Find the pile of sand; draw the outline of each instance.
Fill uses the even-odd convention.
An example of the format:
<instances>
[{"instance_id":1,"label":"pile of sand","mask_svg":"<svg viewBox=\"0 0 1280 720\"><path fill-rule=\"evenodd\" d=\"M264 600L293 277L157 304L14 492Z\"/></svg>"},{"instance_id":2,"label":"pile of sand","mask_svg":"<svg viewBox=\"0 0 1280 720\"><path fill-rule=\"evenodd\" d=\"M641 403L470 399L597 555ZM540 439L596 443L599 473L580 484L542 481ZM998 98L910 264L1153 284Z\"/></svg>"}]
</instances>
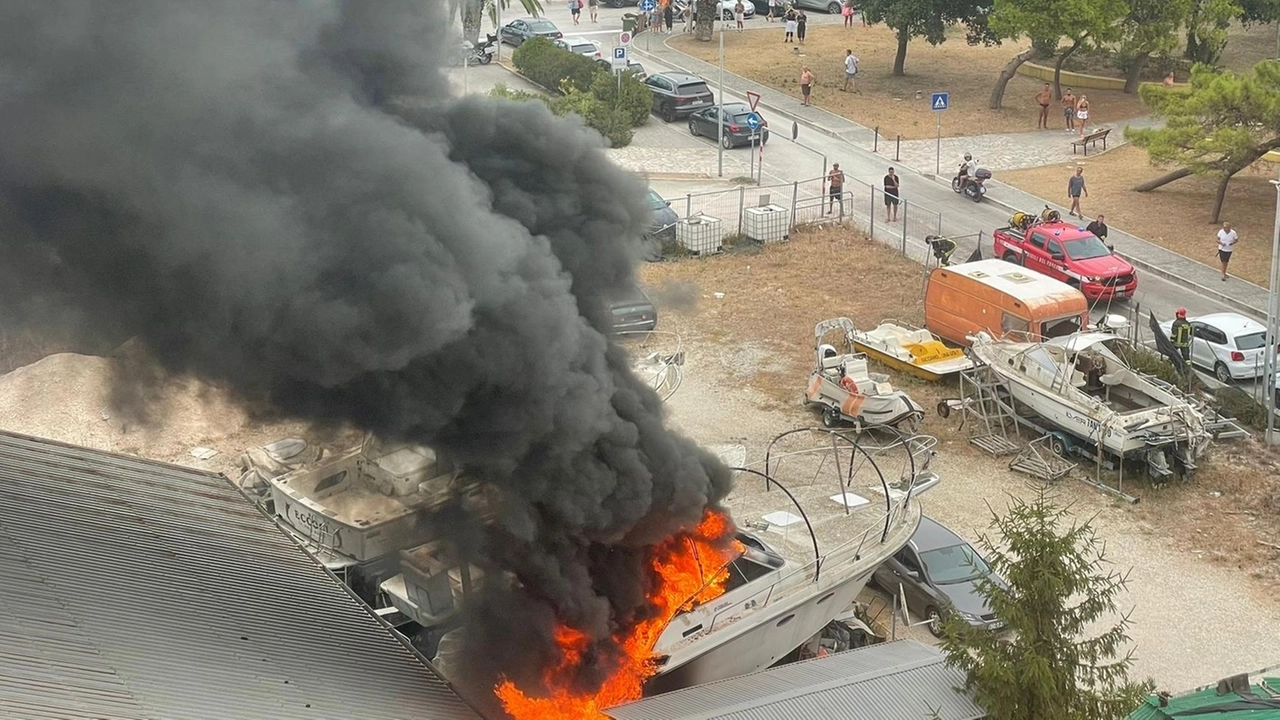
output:
<instances>
[{"instance_id":1,"label":"pile of sand","mask_svg":"<svg viewBox=\"0 0 1280 720\"><path fill-rule=\"evenodd\" d=\"M111 360L101 357L64 353L51 355L0 377L0 429L66 442L87 447L222 472L235 477L241 451L286 437L308 437L307 426L300 423L262 422L251 417L219 389L192 379L171 380L161 387L156 401L149 406L150 419L143 425L135 419L117 416L110 406ZM217 450L219 455L201 461L190 454L197 446Z\"/></svg>"}]
</instances>

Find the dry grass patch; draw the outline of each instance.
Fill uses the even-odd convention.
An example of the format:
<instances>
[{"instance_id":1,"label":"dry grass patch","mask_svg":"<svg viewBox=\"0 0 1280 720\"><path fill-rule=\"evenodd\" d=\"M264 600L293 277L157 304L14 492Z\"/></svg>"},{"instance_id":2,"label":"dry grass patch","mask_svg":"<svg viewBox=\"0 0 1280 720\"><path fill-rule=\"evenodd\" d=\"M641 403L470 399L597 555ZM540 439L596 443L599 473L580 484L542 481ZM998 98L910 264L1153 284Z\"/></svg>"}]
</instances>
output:
<instances>
[{"instance_id":1,"label":"dry grass patch","mask_svg":"<svg viewBox=\"0 0 1280 720\"><path fill-rule=\"evenodd\" d=\"M1211 267L1216 267L1216 225L1209 222L1217 182L1207 178L1187 177L1151 192L1137 194L1132 187L1168 171L1150 166L1145 150L1127 144L1110 152L1078 161L1084 168L1090 195L1081 202L1087 218L1105 213L1108 225L1167 248ZM1241 237L1229 270L1247 280L1264 286L1269 282L1271 242L1276 192L1269 181L1275 176L1275 165L1261 162L1234 177L1229 186L1221 218L1232 223ZM1065 205L1067 177L1073 172L1074 163L1004 172L999 179L1021 189ZM1123 242L1116 247L1124 251Z\"/></svg>"},{"instance_id":2,"label":"dry grass patch","mask_svg":"<svg viewBox=\"0 0 1280 720\"><path fill-rule=\"evenodd\" d=\"M870 127L879 127L883 136L917 139L935 136L935 117L928 104L932 91L950 92L950 108L942 118L942 133L948 136L1035 131L1038 108L1033 97L1039 89L1039 82L1019 76L1010 81L1001 110L991 110L986 106L995 80L1003 66L1025 46L1014 42L992 48L966 45L962 29L951 29L946 42L935 48L919 38L909 44L904 77L891 76L896 44L892 31L883 25L847 30L838 26L810 27L802 57L792 55L792 44L783 44L781 27L725 35L726 69L794 96L799 104L799 74L806 63L818 78L812 95L815 105ZM1095 90L1088 92L1091 103L1091 124L1115 122L1147 114L1137 95ZM712 64L718 63L718 44L700 43L690 35L672 38L670 46ZM848 47L860 58L859 86L860 94L840 92L844 79L843 60ZM1061 121L1060 109L1052 118Z\"/></svg>"}]
</instances>

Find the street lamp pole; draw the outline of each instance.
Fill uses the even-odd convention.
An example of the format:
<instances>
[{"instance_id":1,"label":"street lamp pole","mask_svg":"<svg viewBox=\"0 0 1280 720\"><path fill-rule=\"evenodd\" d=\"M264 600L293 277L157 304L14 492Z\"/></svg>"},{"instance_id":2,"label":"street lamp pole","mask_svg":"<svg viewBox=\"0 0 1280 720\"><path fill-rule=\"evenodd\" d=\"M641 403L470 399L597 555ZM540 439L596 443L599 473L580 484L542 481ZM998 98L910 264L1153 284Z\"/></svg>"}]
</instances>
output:
<instances>
[{"instance_id":1,"label":"street lamp pole","mask_svg":"<svg viewBox=\"0 0 1280 720\"><path fill-rule=\"evenodd\" d=\"M724 131L725 124L723 111L724 89L724 20L720 17L721 11L717 6L716 19L719 23L719 85L717 119L718 133L718 177L723 177Z\"/></svg>"},{"instance_id":2,"label":"street lamp pole","mask_svg":"<svg viewBox=\"0 0 1280 720\"><path fill-rule=\"evenodd\" d=\"M501 63L502 41L501 42L502 15L502 7L504 0L493 0L495 7L495 33L498 37L495 49L495 55L494 59Z\"/></svg>"},{"instance_id":3,"label":"street lamp pole","mask_svg":"<svg viewBox=\"0 0 1280 720\"><path fill-rule=\"evenodd\" d=\"M1265 394L1263 399L1267 418L1265 439L1268 444L1275 444L1277 440L1275 429L1275 402L1277 359L1277 344L1280 344L1280 307L1277 307L1278 293L1280 293L1280 180L1271 180L1277 191L1276 214L1274 224L1270 282L1268 300L1267 344L1264 351L1265 365L1264 364Z\"/></svg>"}]
</instances>

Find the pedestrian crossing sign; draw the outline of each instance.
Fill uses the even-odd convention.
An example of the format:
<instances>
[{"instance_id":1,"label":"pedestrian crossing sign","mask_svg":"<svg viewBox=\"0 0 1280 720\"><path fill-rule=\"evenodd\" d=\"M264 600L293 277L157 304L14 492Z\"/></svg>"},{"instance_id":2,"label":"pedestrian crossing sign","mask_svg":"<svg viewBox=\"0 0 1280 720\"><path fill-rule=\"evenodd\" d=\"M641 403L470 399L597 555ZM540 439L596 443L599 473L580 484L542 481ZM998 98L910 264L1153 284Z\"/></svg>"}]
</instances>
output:
<instances>
[{"instance_id":1,"label":"pedestrian crossing sign","mask_svg":"<svg viewBox=\"0 0 1280 720\"><path fill-rule=\"evenodd\" d=\"M945 92L932 93L931 106L934 111L943 111L948 109L949 101L949 93Z\"/></svg>"}]
</instances>

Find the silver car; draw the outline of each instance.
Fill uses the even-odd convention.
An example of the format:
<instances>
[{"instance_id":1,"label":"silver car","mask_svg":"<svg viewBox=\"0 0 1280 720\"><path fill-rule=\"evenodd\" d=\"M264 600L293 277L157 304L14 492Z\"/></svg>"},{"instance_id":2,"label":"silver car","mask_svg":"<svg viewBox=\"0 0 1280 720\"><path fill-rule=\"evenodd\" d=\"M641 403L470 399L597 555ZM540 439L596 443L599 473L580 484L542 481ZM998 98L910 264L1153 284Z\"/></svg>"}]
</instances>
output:
<instances>
[{"instance_id":1,"label":"silver car","mask_svg":"<svg viewBox=\"0 0 1280 720\"><path fill-rule=\"evenodd\" d=\"M1211 371L1218 380L1226 384L1234 380L1257 378L1263 374L1265 360L1264 353L1266 328L1261 324L1238 313L1225 312L1187 318L1194 329L1190 355L1192 365ZM1171 337L1172 322L1164 322L1161 326L1166 335Z\"/></svg>"},{"instance_id":2,"label":"silver car","mask_svg":"<svg viewBox=\"0 0 1280 720\"><path fill-rule=\"evenodd\" d=\"M842 2L838 0L792 0L792 5L799 9L824 11L830 14L840 14L843 6Z\"/></svg>"}]
</instances>

